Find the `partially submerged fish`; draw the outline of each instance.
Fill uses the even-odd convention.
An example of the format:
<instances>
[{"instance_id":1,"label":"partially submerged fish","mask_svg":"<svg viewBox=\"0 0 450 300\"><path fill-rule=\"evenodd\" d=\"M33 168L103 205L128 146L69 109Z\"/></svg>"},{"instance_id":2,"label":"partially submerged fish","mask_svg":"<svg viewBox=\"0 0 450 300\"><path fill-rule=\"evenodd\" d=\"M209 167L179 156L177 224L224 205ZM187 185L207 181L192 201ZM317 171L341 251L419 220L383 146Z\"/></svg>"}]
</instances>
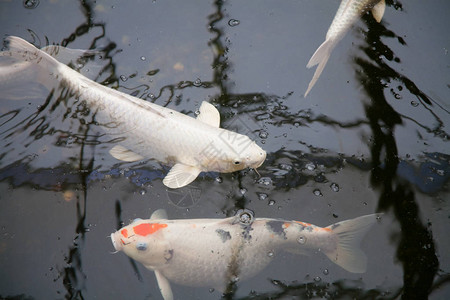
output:
<instances>
[{"instance_id":1,"label":"partially submerged fish","mask_svg":"<svg viewBox=\"0 0 450 300\"><path fill-rule=\"evenodd\" d=\"M220 116L218 110L211 104L203 102L199 109L200 113L196 119L178 112L126 94L98 84L58 61L47 53L35 47L21 38L12 36L7 38L9 45L9 51L0 52L0 56L20 61L10 66L0 66L0 74L6 74L18 69L22 71L26 63L39 66L48 78L58 81L73 92L76 98L85 101L91 106L96 108L96 117L103 118L112 123L117 135L122 139L121 143L112 148L110 152L117 159L130 162L151 158L173 166L162 182L170 188L178 188L186 185L193 181L202 172L212 171L221 172L234 172L248 167L257 169L266 159L266 152L248 137L219 127L220 123ZM57 46L46 47L52 51L57 51Z\"/></svg>"},{"instance_id":2,"label":"partially submerged fish","mask_svg":"<svg viewBox=\"0 0 450 300\"><path fill-rule=\"evenodd\" d=\"M323 42L315 52L307 64L307 68L310 68L318 64L318 66L311 80L305 93L305 98L315 84L322 72L330 56L332 51L336 45L343 37L352 24L363 14L369 10L371 10L372 14L377 22L381 22L385 9L385 0L342 0L334 19L328 30L325 41Z\"/></svg>"},{"instance_id":3,"label":"partially submerged fish","mask_svg":"<svg viewBox=\"0 0 450 300\"><path fill-rule=\"evenodd\" d=\"M164 210L156 210L149 220L136 219L129 225L111 234L112 243L117 251L122 251L131 258L141 263L147 268L155 272L159 287L165 300L174 299L169 281L188 286L208 286L218 288L224 288L230 282L252 277L269 264L273 257L284 251L301 254L310 254L319 251L323 253L333 262L350 272L361 273L366 271L367 258L360 248L359 244L365 234L377 219L377 214L368 215L345 221L339 222L323 228L304 222L262 218L255 218L249 210L241 210L233 217L222 219L192 219L168 220Z\"/></svg>"}]
</instances>

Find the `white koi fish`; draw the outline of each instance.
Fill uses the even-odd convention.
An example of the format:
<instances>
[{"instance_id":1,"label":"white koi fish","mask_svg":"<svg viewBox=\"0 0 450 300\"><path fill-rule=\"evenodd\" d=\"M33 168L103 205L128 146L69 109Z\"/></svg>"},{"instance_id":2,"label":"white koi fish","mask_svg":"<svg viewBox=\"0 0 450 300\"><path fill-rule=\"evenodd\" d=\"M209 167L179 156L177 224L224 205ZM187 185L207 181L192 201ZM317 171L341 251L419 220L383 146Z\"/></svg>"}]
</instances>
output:
<instances>
[{"instance_id":1,"label":"white koi fish","mask_svg":"<svg viewBox=\"0 0 450 300\"><path fill-rule=\"evenodd\" d=\"M236 216L224 219L202 219L168 220L164 210L156 210L149 220L136 219L129 225L111 234L113 246L118 251L122 251L131 258L141 263L147 268L155 272L159 287L165 300L174 299L169 281L188 286L208 286L222 288L231 282L252 277L269 264L273 257L284 251L301 254L310 254L320 250L333 262L350 272L361 273L366 271L367 258L358 245L368 230L377 221L377 214L368 215L345 221L339 222L323 228L304 222L262 218L255 218L249 210L240 210Z\"/></svg>"},{"instance_id":2,"label":"white koi fish","mask_svg":"<svg viewBox=\"0 0 450 300\"><path fill-rule=\"evenodd\" d=\"M11 36L7 38L9 45L9 51L0 52L0 56L12 58L20 62L10 67L10 71L24 68L23 62L39 66L47 77L58 81L73 92L76 98L86 102L91 106L96 108L96 117L103 118L114 125L110 126L123 141L111 149L110 154L119 160L131 162L150 158L173 166L162 182L170 188L178 188L189 184L202 172L214 171L219 172L233 172L249 167L257 169L266 159L266 152L248 137L219 127L220 117L218 110L211 104L203 102L199 109L200 113L196 119L178 112L126 94L98 84L58 61L47 53L35 47L21 38ZM0 74L5 74L9 71L2 65ZM58 50L56 46L46 47L52 51Z\"/></svg>"},{"instance_id":3,"label":"white koi fish","mask_svg":"<svg viewBox=\"0 0 450 300\"><path fill-rule=\"evenodd\" d=\"M385 9L385 0L342 0L335 16L327 32L325 41L323 42L315 52L307 64L307 68L310 68L318 64L318 66L311 80L305 93L305 98L315 84L322 72L330 56L332 51L338 42L342 39L349 28L361 15L371 9L372 14L377 22L381 22Z\"/></svg>"}]
</instances>

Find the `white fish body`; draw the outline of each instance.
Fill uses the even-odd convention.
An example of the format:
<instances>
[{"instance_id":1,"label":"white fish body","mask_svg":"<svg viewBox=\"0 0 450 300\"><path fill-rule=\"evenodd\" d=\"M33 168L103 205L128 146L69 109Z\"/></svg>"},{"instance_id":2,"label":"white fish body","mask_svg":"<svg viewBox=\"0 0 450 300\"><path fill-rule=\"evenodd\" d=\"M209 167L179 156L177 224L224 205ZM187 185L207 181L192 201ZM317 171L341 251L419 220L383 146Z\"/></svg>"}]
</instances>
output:
<instances>
[{"instance_id":1,"label":"white fish body","mask_svg":"<svg viewBox=\"0 0 450 300\"><path fill-rule=\"evenodd\" d=\"M308 86L305 96L306 97L320 76L330 56L332 51L336 45L344 36L353 23L364 13L369 10L371 10L374 17L380 23L384 13L385 7L385 0L342 0L340 5L326 35L326 39L315 52L307 64L307 68L310 68L316 65L318 65L313 77Z\"/></svg>"},{"instance_id":2,"label":"white fish body","mask_svg":"<svg viewBox=\"0 0 450 300\"><path fill-rule=\"evenodd\" d=\"M110 235L116 251L122 251L127 255L155 272L161 292L165 300L173 299L170 282L190 286L204 286L223 288L235 279L244 280L255 275L269 264L273 257L284 251L302 254L311 254L319 249L335 263L353 273L363 273L366 269L366 257L359 247L360 241L372 225L376 222L377 216L373 214L337 223L323 228L304 222L262 218L254 218L250 212L243 210L234 217L223 219L204 219L168 220L164 212L157 210L149 220L136 219L133 223Z\"/></svg>"},{"instance_id":3,"label":"white fish body","mask_svg":"<svg viewBox=\"0 0 450 300\"><path fill-rule=\"evenodd\" d=\"M45 52L36 48L21 38L15 37L8 37L10 50L2 52L1 56L7 56L21 61L17 65L23 68L23 61L39 66L51 77L60 81L62 85L69 88L79 100L83 100L96 109L96 116L105 120L113 132L113 136L122 140L120 144L111 149L110 153L116 158L125 161L135 161L152 158L163 163L174 165L163 181L165 185L171 188L177 188L190 184L202 171L232 172L249 167L257 169L264 161L267 153L246 136L219 127L220 117L216 107L204 101L199 109L200 113L196 119L178 112L126 94L98 84L58 61Z\"/></svg>"}]
</instances>

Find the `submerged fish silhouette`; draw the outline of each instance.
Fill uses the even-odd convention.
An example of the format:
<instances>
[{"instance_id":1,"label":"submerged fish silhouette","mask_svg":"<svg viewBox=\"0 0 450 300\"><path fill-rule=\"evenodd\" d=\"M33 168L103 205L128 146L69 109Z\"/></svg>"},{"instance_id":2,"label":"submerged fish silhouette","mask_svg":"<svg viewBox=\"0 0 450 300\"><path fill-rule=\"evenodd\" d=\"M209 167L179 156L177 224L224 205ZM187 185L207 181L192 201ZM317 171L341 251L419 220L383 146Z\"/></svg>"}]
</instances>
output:
<instances>
[{"instance_id":1,"label":"submerged fish silhouette","mask_svg":"<svg viewBox=\"0 0 450 300\"><path fill-rule=\"evenodd\" d=\"M310 68L316 65L318 65L312 79L309 84L304 96L306 97L320 76L330 56L332 51L336 45L343 37L352 24L364 13L369 10L371 10L374 17L380 23L385 10L385 0L342 0L335 16L327 32L325 41L323 42L315 52L307 64L307 68Z\"/></svg>"},{"instance_id":2,"label":"submerged fish silhouette","mask_svg":"<svg viewBox=\"0 0 450 300\"><path fill-rule=\"evenodd\" d=\"M367 259L359 245L365 234L377 220L377 214L368 215L336 223L323 228L304 222L264 218L254 218L250 211L242 210L233 217L222 219L190 219L168 220L164 210L156 210L149 220L136 219L129 225L111 234L112 243L117 251L122 251L128 256L141 263L147 268L155 272L159 287L165 300L174 299L169 281L188 286L206 286L222 288L235 278L244 279L252 277L269 264L273 257L284 251L301 254L312 254L319 249L333 262L350 272L363 273L366 269Z\"/></svg>"},{"instance_id":3,"label":"submerged fish silhouette","mask_svg":"<svg viewBox=\"0 0 450 300\"><path fill-rule=\"evenodd\" d=\"M178 188L186 185L193 181L202 172L212 171L221 172L234 172L248 167L257 168L263 163L267 153L248 137L219 127L220 121L220 115L217 109L207 102L203 102L199 110L200 113L196 119L178 112L126 94L98 84L58 61L47 53L35 47L21 38L12 36L7 38L9 45L9 51L0 52L0 56L7 57L17 60L16 64L0 67L0 74L5 74L16 69L26 72L26 64L38 65L44 74L53 81L58 80L63 86L67 87L80 99L97 108L96 115L101 116L115 123L114 127L124 140L110 150L111 155L120 160L131 162L151 158L173 166L162 182L170 188ZM46 49L57 50L57 46L51 46Z\"/></svg>"}]
</instances>

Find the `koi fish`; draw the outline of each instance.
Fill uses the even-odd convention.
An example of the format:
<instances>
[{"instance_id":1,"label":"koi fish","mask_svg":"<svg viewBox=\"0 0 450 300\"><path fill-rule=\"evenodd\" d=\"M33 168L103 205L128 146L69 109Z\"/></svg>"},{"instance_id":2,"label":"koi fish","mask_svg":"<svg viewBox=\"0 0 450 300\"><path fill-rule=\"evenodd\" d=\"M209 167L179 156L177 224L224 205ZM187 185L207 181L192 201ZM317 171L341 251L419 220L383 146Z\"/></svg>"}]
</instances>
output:
<instances>
[{"instance_id":1,"label":"koi fish","mask_svg":"<svg viewBox=\"0 0 450 300\"><path fill-rule=\"evenodd\" d=\"M309 254L319 251L324 253L332 262L353 273L362 273L366 271L367 259L359 246L364 235L377 220L377 214L368 215L345 221L339 222L323 228L304 222L264 218L254 218L250 210L241 210L233 217L222 219L190 219L168 220L164 210L156 210L148 220L136 219L129 225L111 234L113 246L118 251L122 251L128 256L141 263L148 269L154 271L162 295L165 300L173 299L170 282L188 286L209 286L219 288L237 280L244 280L255 275L270 263L273 257L284 251L300 254Z\"/></svg>"},{"instance_id":2,"label":"koi fish","mask_svg":"<svg viewBox=\"0 0 450 300\"><path fill-rule=\"evenodd\" d=\"M371 10L373 16L377 22L381 22L385 9L385 0L342 0L335 16L327 32L325 41L323 42L315 52L307 64L307 68L310 68L318 64L318 66L309 84L304 96L306 97L318 79L322 72L330 56L332 51L336 45L343 37L352 24L363 14L369 10Z\"/></svg>"},{"instance_id":3,"label":"koi fish","mask_svg":"<svg viewBox=\"0 0 450 300\"><path fill-rule=\"evenodd\" d=\"M14 59L20 62L10 67L0 67L0 74L5 74L16 69L22 70L25 63L39 66L48 78L58 81L73 92L76 98L85 101L90 105L96 108L96 117L105 118L110 125L112 121L114 126L108 126L105 130L113 128L123 141L110 150L110 154L117 159L130 162L151 158L166 164L173 166L163 180L164 184L171 188L179 188L191 183L202 172L214 171L219 172L232 172L244 169L248 167L256 169L263 163L266 157L266 152L247 136L236 133L219 127L220 123L220 115L217 109L211 104L204 102L200 105L198 118L193 118L168 108L157 105L98 84L58 61L46 52L36 48L26 41L18 37L11 36L7 38L9 45L9 51L0 52L0 56ZM54 52L58 50L57 46L45 48Z\"/></svg>"}]
</instances>

